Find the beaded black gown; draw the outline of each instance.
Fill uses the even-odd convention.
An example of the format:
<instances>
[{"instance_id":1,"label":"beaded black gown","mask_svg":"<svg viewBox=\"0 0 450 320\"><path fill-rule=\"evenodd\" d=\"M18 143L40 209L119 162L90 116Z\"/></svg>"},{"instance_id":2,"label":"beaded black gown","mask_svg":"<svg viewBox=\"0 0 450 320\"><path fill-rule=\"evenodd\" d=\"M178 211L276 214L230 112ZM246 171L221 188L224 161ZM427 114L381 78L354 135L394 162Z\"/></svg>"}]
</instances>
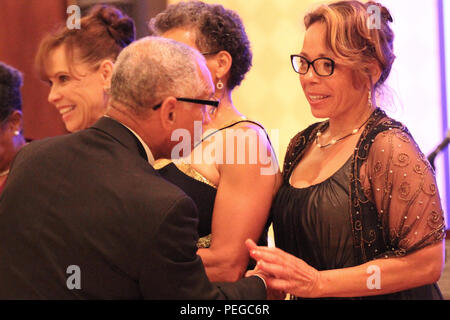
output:
<instances>
[{"instance_id":1,"label":"beaded black gown","mask_svg":"<svg viewBox=\"0 0 450 320\"><path fill-rule=\"evenodd\" d=\"M363 158L367 166L362 171L366 172L371 182L366 182L360 177L357 201L351 197L353 178L357 152L336 172L323 182L304 188L296 188L291 185L290 178L293 169L300 161L302 152L309 143L313 143L313 136L317 131L317 125L300 134L292 141L286 158L282 184L274 200L271 211L276 247L300 258L313 267L319 270L326 270L352 267L377 258L394 258L442 240L444 231L443 214L435 187L434 177L429 172L429 166L421 153L411 154L418 149L411 137L405 132L398 130L388 130L375 138L370 136L370 127L364 132L361 142L369 136L369 143L374 145L373 150L381 148L375 158ZM354 297L360 299L443 299L438 287L436 283L391 294L366 297ZM353 215L351 206L360 202L365 204L363 210L363 223L353 225ZM360 246L355 235L357 230L370 230L367 234L372 236L361 237L363 244L367 246L367 250ZM386 116L378 110L377 117L371 122L372 130ZM367 222L371 208L380 220L373 222ZM376 248L370 258L368 251L372 247ZM400 220L396 217L399 211L404 213ZM292 146L302 144L301 148L296 149ZM389 229L388 234L383 234L385 229ZM364 148L364 143L357 145ZM380 237L374 238L375 233ZM381 274L381 287L383 282ZM364 255L359 254L364 250Z\"/></svg>"}]
</instances>

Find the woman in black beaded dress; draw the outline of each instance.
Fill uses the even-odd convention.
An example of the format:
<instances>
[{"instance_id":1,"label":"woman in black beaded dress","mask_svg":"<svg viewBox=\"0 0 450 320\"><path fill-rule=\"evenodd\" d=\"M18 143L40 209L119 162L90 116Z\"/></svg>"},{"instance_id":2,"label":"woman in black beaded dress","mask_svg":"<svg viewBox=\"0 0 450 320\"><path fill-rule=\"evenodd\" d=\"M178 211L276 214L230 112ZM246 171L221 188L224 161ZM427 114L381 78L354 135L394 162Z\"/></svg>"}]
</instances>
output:
<instances>
[{"instance_id":1,"label":"woman in black beaded dress","mask_svg":"<svg viewBox=\"0 0 450 320\"><path fill-rule=\"evenodd\" d=\"M49 85L48 101L58 110L68 132L76 132L87 128L91 126L106 113L108 106L110 84L114 63L121 50L135 40L135 30L134 21L120 10L111 5L99 4L92 7L86 16L80 19L80 28L69 28L65 23L46 35L41 41L35 59L36 68L41 79Z\"/></svg>"},{"instance_id":2,"label":"woman in black beaded dress","mask_svg":"<svg viewBox=\"0 0 450 320\"><path fill-rule=\"evenodd\" d=\"M343 1L319 7L305 17L306 33L301 54L290 57L295 71L300 74L300 81L314 116L329 120L314 124L295 136L288 147L283 170L283 183L274 201L272 209L276 249L258 247L249 240L247 244L253 257L258 260L258 267L272 276L267 282L269 287L299 298L322 298L339 297L395 299L443 299L436 283L440 276L443 264L444 218L433 170L408 131L402 124L390 118L380 109L376 107L375 96L388 76L395 58L393 51L393 33L389 25L393 18L386 8L375 2ZM379 13L379 26L372 27L368 22L373 12Z\"/></svg>"}]
</instances>

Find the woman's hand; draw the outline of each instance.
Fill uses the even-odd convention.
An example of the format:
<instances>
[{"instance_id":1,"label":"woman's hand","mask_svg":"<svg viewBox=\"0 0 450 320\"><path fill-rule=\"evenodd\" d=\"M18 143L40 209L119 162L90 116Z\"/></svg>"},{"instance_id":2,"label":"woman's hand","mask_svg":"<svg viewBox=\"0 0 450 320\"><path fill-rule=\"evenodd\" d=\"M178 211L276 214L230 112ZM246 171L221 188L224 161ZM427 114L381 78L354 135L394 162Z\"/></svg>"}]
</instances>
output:
<instances>
[{"instance_id":1,"label":"woman's hand","mask_svg":"<svg viewBox=\"0 0 450 320\"><path fill-rule=\"evenodd\" d=\"M257 246L252 240L248 239L246 244L252 258L257 261L257 269L267 274L266 279L268 288L275 290L292 294L299 297L312 298L319 296L320 282L320 275L319 271L310 266L300 259L277 248L272 248Z\"/></svg>"}]
</instances>

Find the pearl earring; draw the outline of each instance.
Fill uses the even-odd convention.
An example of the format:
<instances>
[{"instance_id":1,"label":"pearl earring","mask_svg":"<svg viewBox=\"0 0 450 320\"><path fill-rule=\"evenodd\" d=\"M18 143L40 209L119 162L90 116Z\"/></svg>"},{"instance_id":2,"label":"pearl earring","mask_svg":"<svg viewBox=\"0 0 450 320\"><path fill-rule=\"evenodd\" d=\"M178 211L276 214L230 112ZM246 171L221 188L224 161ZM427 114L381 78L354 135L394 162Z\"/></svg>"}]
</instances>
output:
<instances>
[{"instance_id":1,"label":"pearl earring","mask_svg":"<svg viewBox=\"0 0 450 320\"><path fill-rule=\"evenodd\" d=\"M16 136L19 136L20 135L20 131L16 130L12 133Z\"/></svg>"}]
</instances>

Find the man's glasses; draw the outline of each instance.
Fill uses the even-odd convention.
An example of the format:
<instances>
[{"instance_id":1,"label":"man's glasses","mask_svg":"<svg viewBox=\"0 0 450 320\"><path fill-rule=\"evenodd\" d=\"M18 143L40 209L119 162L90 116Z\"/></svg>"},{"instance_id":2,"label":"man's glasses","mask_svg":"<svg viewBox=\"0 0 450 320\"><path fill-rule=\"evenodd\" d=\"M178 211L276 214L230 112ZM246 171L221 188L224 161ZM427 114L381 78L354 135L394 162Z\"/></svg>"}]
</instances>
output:
<instances>
[{"instance_id":1,"label":"man's glasses","mask_svg":"<svg viewBox=\"0 0 450 320\"><path fill-rule=\"evenodd\" d=\"M181 101L186 102L203 105L207 106L206 111L206 112L210 113L219 106L219 101L217 100L206 100L198 99L184 98L180 97L182 98L176 98L177 101ZM161 107L162 103L161 103L151 108L154 110L156 110Z\"/></svg>"},{"instance_id":2,"label":"man's glasses","mask_svg":"<svg viewBox=\"0 0 450 320\"><path fill-rule=\"evenodd\" d=\"M299 55L290 55L292 66L295 72L299 73L299 74L303 75L307 74L311 65L312 65L314 70L317 75L323 77L327 77L332 75L334 71L335 63L332 59L324 57L318 58L312 61L310 61L304 57Z\"/></svg>"}]
</instances>

